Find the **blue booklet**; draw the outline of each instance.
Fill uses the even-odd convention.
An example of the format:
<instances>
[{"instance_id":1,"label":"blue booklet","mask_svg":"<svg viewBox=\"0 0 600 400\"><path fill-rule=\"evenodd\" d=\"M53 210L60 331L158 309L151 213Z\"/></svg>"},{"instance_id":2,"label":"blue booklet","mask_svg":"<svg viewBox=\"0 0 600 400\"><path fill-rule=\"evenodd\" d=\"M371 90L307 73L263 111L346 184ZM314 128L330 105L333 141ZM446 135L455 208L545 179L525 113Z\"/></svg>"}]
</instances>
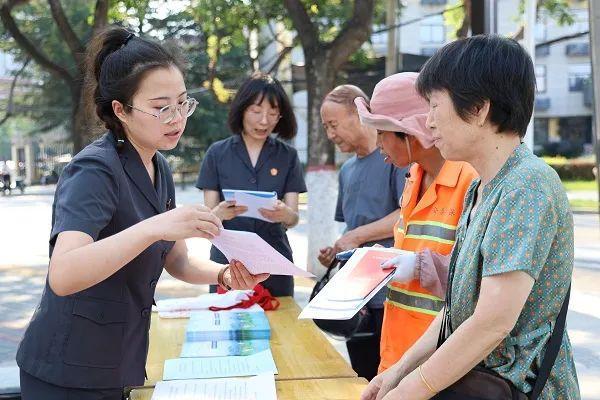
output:
<instances>
[{"instance_id":1,"label":"blue booklet","mask_svg":"<svg viewBox=\"0 0 600 400\"><path fill-rule=\"evenodd\" d=\"M247 211L239 215L243 217L255 218L269 222L271 222L260 213L260 209L273 209L277 200L277 192L267 192L243 190L223 189L222 191L224 199L227 201L235 201L236 205L248 207Z\"/></svg>"},{"instance_id":2,"label":"blue booklet","mask_svg":"<svg viewBox=\"0 0 600 400\"><path fill-rule=\"evenodd\" d=\"M239 311L202 312L192 312L188 324L186 331L186 342L203 341L213 341L230 340L234 341L257 340L266 340L270 339L270 326L267 318L264 312L257 312Z\"/></svg>"}]
</instances>

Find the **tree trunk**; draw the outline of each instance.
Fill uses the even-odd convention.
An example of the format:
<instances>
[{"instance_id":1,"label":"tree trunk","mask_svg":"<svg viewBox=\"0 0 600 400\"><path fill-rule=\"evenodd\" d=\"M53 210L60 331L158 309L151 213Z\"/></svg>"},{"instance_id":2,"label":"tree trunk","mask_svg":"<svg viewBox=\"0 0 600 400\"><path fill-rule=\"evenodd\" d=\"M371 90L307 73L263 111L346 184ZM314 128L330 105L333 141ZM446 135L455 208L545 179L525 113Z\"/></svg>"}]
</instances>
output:
<instances>
[{"instance_id":1,"label":"tree trunk","mask_svg":"<svg viewBox=\"0 0 600 400\"><path fill-rule=\"evenodd\" d=\"M324 96L335 86L335 72L327 53L322 51L315 54L305 54L306 60L305 64L308 101L308 166L306 176L309 196L308 219L308 239L307 266L309 271L318 274L324 271L317 259L320 248L333 245L337 237L336 225L333 221L337 199L337 172L335 166L335 149L333 143L328 140L320 120L320 109Z\"/></svg>"},{"instance_id":2,"label":"tree trunk","mask_svg":"<svg viewBox=\"0 0 600 400\"><path fill-rule=\"evenodd\" d=\"M77 153L101 134L103 130L103 126L97 117L95 111L95 105L92 97L87 91L89 87L87 84L81 83L85 78L81 78L71 85L72 112L71 117L71 138L73 145L73 154Z\"/></svg>"}]
</instances>

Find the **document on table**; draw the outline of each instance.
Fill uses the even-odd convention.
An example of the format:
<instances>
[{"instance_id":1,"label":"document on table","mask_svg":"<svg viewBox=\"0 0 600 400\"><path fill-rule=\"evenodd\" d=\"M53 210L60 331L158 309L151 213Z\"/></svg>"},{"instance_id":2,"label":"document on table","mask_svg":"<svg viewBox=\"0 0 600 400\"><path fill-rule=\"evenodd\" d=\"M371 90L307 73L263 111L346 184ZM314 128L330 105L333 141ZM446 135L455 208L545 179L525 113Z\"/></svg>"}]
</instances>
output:
<instances>
[{"instance_id":1,"label":"document on table","mask_svg":"<svg viewBox=\"0 0 600 400\"><path fill-rule=\"evenodd\" d=\"M270 349L252 355L244 356L213 357L201 358L183 358L166 360L164 365L163 380L177 380L192 379L233 377L250 376L266 373L278 373L272 354Z\"/></svg>"},{"instance_id":2,"label":"document on table","mask_svg":"<svg viewBox=\"0 0 600 400\"><path fill-rule=\"evenodd\" d=\"M214 293L201 295L197 297L189 298L175 298L158 300L156 308L161 318L189 318L191 311L205 310L208 314L213 312L208 310L209 307L214 306L224 308L232 306L249 299L253 292L252 290L233 290L223 294ZM244 310L248 312L253 311L263 312L262 308L255 304L251 308Z\"/></svg>"},{"instance_id":3,"label":"document on table","mask_svg":"<svg viewBox=\"0 0 600 400\"><path fill-rule=\"evenodd\" d=\"M295 276L314 277L314 275L296 266L271 246L254 232L238 231L222 229L218 236L211 239L211 241L226 257L230 261L233 259L241 261L252 274L267 273L275 275L288 275Z\"/></svg>"},{"instance_id":4,"label":"document on table","mask_svg":"<svg viewBox=\"0 0 600 400\"><path fill-rule=\"evenodd\" d=\"M277 199L277 193L273 192L255 191L241 190L223 189L222 192L225 200L230 201L235 200L237 205L242 205L247 207L249 209L244 213L238 216L254 218L270 222L272 222L262 216L259 211L260 208L269 209L273 209Z\"/></svg>"},{"instance_id":5,"label":"document on table","mask_svg":"<svg viewBox=\"0 0 600 400\"><path fill-rule=\"evenodd\" d=\"M310 302L299 315L298 319L317 319L346 320L351 318L382 288L392 279L394 269L381 269L381 263L407 251L391 248L367 247L357 249L348 261Z\"/></svg>"},{"instance_id":6,"label":"document on table","mask_svg":"<svg viewBox=\"0 0 600 400\"><path fill-rule=\"evenodd\" d=\"M277 400L275 381L273 374L262 374L253 377L245 378L203 379L198 379L178 381L162 381L157 383L153 393L152 400Z\"/></svg>"}]
</instances>

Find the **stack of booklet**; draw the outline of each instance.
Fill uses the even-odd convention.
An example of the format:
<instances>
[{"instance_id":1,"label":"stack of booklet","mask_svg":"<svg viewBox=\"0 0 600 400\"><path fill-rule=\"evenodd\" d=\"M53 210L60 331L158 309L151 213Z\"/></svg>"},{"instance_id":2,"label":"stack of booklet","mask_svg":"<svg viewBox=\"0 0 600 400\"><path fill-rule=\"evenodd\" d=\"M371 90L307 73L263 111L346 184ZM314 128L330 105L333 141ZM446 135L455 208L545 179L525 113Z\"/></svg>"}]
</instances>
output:
<instances>
[{"instance_id":1,"label":"stack of booklet","mask_svg":"<svg viewBox=\"0 0 600 400\"><path fill-rule=\"evenodd\" d=\"M202 311L192 312L186 331L185 341L182 348L181 357L245 356L269 349L269 341L271 334L270 325L263 310L257 305L253 305L250 309L213 312L209 311Z\"/></svg>"},{"instance_id":2,"label":"stack of booklet","mask_svg":"<svg viewBox=\"0 0 600 400\"><path fill-rule=\"evenodd\" d=\"M264 312L249 311L241 310L233 310L228 312L216 312L204 311L192 312L189 321L186 332L186 341L191 342L196 341L219 340L239 340L270 339L270 328L268 320Z\"/></svg>"},{"instance_id":3,"label":"stack of booklet","mask_svg":"<svg viewBox=\"0 0 600 400\"><path fill-rule=\"evenodd\" d=\"M152 400L213 399L250 400L275 400L276 396L274 374L278 373L269 344L271 333L269 322L261 306L254 305L247 309L238 309L223 311L192 311L185 334L185 339L180 358L165 361L162 381L157 384Z\"/></svg>"}]
</instances>

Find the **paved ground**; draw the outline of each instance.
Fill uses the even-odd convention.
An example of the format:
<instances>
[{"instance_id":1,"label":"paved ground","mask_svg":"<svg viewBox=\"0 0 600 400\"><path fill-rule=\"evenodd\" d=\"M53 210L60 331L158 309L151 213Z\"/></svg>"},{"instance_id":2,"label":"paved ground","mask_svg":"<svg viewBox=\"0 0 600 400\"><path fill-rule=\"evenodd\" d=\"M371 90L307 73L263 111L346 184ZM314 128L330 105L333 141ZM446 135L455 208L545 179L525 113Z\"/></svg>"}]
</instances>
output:
<instances>
[{"instance_id":1,"label":"paved ground","mask_svg":"<svg viewBox=\"0 0 600 400\"><path fill-rule=\"evenodd\" d=\"M0 226L2 230L0 250L0 375L5 371L2 367L14 366L14 355L21 336L38 301L45 283L48 257L47 241L49 233L53 187L33 187L23 196L0 197ZM574 275L573 292L568 319L568 329L574 349L583 398L587 400L600 400L600 307L600 220L597 214L575 214L576 231L576 267ZM182 283L164 273L157 288L157 298L195 295L205 292L205 288ZM297 265L306 265L307 249L305 212L301 209L301 218L299 226L289 232ZM299 304L306 304L313 282L302 279L297 281L296 299ZM178 190L178 204L188 204L201 201L199 192L189 186L185 191ZM188 245L194 253L207 257L209 248L206 242L199 240L189 240ZM347 358L344 344L331 339L336 348Z\"/></svg>"}]
</instances>

